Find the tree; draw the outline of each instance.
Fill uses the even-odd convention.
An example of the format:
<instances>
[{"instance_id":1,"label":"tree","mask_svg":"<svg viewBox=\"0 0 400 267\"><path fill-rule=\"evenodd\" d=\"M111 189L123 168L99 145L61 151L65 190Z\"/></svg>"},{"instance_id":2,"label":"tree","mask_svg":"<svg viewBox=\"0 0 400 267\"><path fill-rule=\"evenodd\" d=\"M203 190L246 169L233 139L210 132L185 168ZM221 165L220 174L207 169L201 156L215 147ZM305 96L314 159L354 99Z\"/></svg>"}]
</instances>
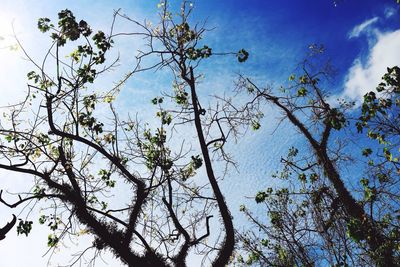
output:
<instances>
[{"instance_id":1,"label":"tree","mask_svg":"<svg viewBox=\"0 0 400 267\"><path fill-rule=\"evenodd\" d=\"M400 217L394 218L393 214L398 214L399 198L398 190L399 174L398 146L399 100L399 67L390 68L377 89L379 96L372 92L365 95L359 118L350 118L357 111L351 110L354 104L343 102L334 107L328 102L327 93L321 89L329 86L329 75L331 68L329 64L321 67L321 61L316 56L323 52L323 48L312 45L311 56L301 64L297 73L290 75L288 86L275 91L271 88L261 88L248 78L242 76L238 82L240 90L247 91L252 97L249 110L257 110L261 102L270 104L282 113L282 119L287 119L305 140L310 150L291 148L286 158L282 158L283 169L273 176L285 180L287 186L276 189L272 188L256 193L255 202L265 204L268 214L269 222L255 216L243 206L241 210L245 213L253 224L259 228L261 237L252 231L238 234L244 249L249 253L247 260L248 264L255 262L276 266L316 266L328 264L335 266L362 266L374 264L378 266L397 266L399 261ZM360 134L366 129L370 141L361 144L365 146L353 160L360 159L361 154L369 160L361 167L367 169L360 181L357 193L352 193L345 173L339 170L348 157L343 153L344 139L349 134ZM241 256L236 260L243 261Z\"/></svg>"},{"instance_id":2,"label":"tree","mask_svg":"<svg viewBox=\"0 0 400 267\"><path fill-rule=\"evenodd\" d=\"M17 216L13 215L13 218L11 222L7 223L4 227L0 228L0 240L3 240L6 236L7 233L12 229L16 222L16 217Z\"/></svg>"},{"instance_id":3,"label":"tree","mask_svg":"<svg viewBox=\"0 0 400 267\"><path fill-rule=\"evenodd\" d=\"M90 234L95 238L90 249L101 251L107 248L124 263L130 266L185 266L189 254L196 251L214 266L223 266L227 264L233 251L235 243L232 220L214 171L210 148L221 156L226 156L223 147L229 135L221 129L226 119L203 108L196 89L199 74L195 73L198 64L204 59L216 54L206 45L200 45L205 29L199 26L191 27L188 20L192 10L191 4L183 0L178 19L169 9L167 1L159 3L161 23L154 27L134 20L116 11L109 35L101 31L94 32L85 20L78 21L70 10L64 10L59 13L57 24L53 24L49 18L39 18L38 27L42 33L50 33L51 45L42 63L37 63L24 51L37 70L28 73L29 91L25 101L11 107L0 129L0 134L3 138L0 145L1 160L0 169L35 177L35 185L32 192L20 192L18 201L11 203L4 195L0 197L1 202L11 208L27 205L31 208L38 203L47 211L38 219L39 223L48 225L51 232L48 238L49 247L54 248L67 237ZM147 69L171 69L173 81L173 92L161 97L154 98L151 102L159 108L157 115L160 121L156 129L117 112L112 103L121 87L132 76ZM148 50L138 52L136 67L114 87L102 92L93 88L96 82L102 74L116 66L118 59L108 65L106 58L113 45L114 39L124 35L137 35L146 40ZM196 154L182 144L180 148L169 147L172 132L179 127L194 128L200 153ZM123 19L139 27L140 31L133 33L113 33L114 23L116 19ZM123 186L129 193L125 205L112 199L116 186ZM32 228L33 220L20 218L17 230L19 234L28 235ZM213 215L222 221L221 232L211 229L210 222ZM237 53L224 53L237 56L240 62L247 60L248 54L244 49ZM159 61L150 66L142 66L142 60L151 56ZM99 108L108 108L109 119L99 116ZM204 168L206 179L198 179L195 173ZM174 108L168 109L164 99L173 100ZM236 126L232 123L228 131L234 130ZM74 262L79 262L83 255L79 255Z\"/></svg>"}]
</instances>

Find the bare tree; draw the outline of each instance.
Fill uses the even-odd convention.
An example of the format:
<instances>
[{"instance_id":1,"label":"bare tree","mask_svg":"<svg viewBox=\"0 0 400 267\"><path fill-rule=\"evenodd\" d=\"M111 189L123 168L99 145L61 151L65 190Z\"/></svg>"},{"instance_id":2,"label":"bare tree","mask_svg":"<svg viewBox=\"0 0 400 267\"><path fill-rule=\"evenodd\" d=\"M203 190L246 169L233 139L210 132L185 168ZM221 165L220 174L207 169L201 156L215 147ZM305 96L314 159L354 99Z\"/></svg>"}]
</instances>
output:
<instances>
[{"instance_id":1,"label":"bare tree","mask_svg":"<svg viewBox=\"0 0 400 267\"><path fill-rule=\"evenodd\" d=\"M296 74L289 76L289 85L276 90L261 87L248 78L241 76L238 82L238 89L249 93L253 99L248 103L249 110L257 110L261 102L270 104L281 112L283 120L288 120L306 140L310 150L291 149L287 158L281 158L284 166L282 173L276 176L285 180L289 186L275 191L271 189L259 192L256 196L256 201L267 205L270 222L255 217L244 206L242 209L265 236L266 242L264 248L260 239L250 233L239 234L246 250L250 252L249 262L261 262L263 254L267 263L279 266L295 265L300 266L310 266L324 264L347 264L361 266L373 263L378 266L397 266L399 257L397 248L399 224L398 220L392 221L392 214L398 210L398 161L392 153L398 146L398 137L396 129L398 118L398 105L390 105L398 102L398 67L389 70L378 90L386 92L386 96L379 98L372 92L365 96L360 119L347 118L356 111L346 113L354 104L344 102L332 108L324 89L329 86L329 75L332 69L329 64L321 66L320 55L323 51L323 47L311 45L311 55L299 67ZM358 187L359 192L354 194L348 184L351 179L341 172L339 167L349 157L344 154L343 148L351 137L346 137L346 132L351 135L356 134L353 129L361 130L368 128L368 136L379 141L381 146L376 149L377 154L373 156L370 147L359 151L359 157L370 157L364 166L367 178L362 178ZM271 262L270 252L279 259Z\"/></svg>"},{"instance_id":2,"label":"bare tree","mask_svg":"<svg viewBox=\"0 0 400 267\"><path fill-rule=\"evenodd\" d=\"M201 25L190 26L188 19L192 11L191 5L183 0L178 17L169 10L167 1L160 3L160 24L154 26L134 20L116 10L109 35L99 30L95 34L84 20L78 22L71 11L65 9L59 13L57 25L52 24L49 18L39 18L38 27L42 32L51 33L51 46L42 62L38 64L24 51L37 70L28 73L29 85L27 98L21 103L8 108L7 122L2 123L0 134L3 138L0 147L1 160L0 169L35 177L35 185L32 191L19 194L19 199L12 204L1 195L1 202L11 208L40 205L47 213L39 217L39 222L48 224L52 232L48 240L48 245L55 248L64 238L86 233L91 234L95 239L90 249L101 250L108 249L124 263L130 266L185 266L188 255L196 253L213 266L225 266L232 255L235 243L232 219L214 170L210 148L224 156L223 146L229 135L223 132L222 123L228 124L225 118L219 118L217 113L208 115L198 96L196 68L202 60L216 54L206 45L200 46L201 39L206 29ZM119 114L113 105L113 101L121 87L129 78L140 72L167 68L171 70L174 90L163 97L156 97L151 101L158 107L159 127L152 129L138 120ZM116 66L118 59L107 66L106 57L113 44L113 40L125 35L142 37L147 43L146 50L138 51L136 67L113 87L106 91L96 91L93 86L102 74ZM191 129L195 129L199 155L183 145L178 148L169 146L172 136L170 132ZM138 32L114 32L114 23L118 18L138 28ZM18 233L28 235L32 227L32 221L20 219ZM113 199L118 186L123 187L126 194L125 202ZM222 53L218 55L236 54L240 62L245 61L248 55L246 51L242 50L237 53ZM221 229L211 229L210 222L213 216L221 220ZM175 109L164 108L164 97L174 101ZM108 119L98 115L98 109L108 107ZM151 58L157 62L144 67L144 58ZM206 175L200 179L195 173L204 169ZM84 255L79 254L72 265L82 260ZM234 130L237 125L230 125L228 132ZM71 52L69 47L76 44L76 48ZM65 52L69 58L64 59Z\"/></svg>"}]
</instances>

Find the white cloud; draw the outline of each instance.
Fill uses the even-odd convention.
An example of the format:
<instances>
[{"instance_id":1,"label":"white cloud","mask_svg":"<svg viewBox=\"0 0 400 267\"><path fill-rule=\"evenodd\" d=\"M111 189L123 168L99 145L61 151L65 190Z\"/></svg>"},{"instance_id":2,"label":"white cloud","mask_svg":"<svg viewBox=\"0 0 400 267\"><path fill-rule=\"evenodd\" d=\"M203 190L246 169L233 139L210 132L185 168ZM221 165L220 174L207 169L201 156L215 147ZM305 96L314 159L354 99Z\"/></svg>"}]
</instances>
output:
<instances>
[{"instance_id":1,"label":"white cloud","mask_svg":"<svg viewBox=\"0 0 400 267\"><path fill-rule=\"evenodd\" d=\"M397 10L391 7L387 7L384 12L385 16L385 18L389 18L395 15L397 11L395 11Z\"/></svg>"},{"instance_id":2,"label":"white cloud","mask_svg":"<svg viewBox=\"0 0 400 267\"><path fill-rule=\"evenodd\" d=\"M400 60L400 36L400 29L395 31L386 33L376 33L377 42L370 49L369 54L365 63L359 58L355 60L353 66L349 69L346 80L344 92L342 93L342 97L359 102L362 98L364 94L376 88L385 72L387 67L391 67L399 64Z\"/></svg>"},{"instance_id":3,"label":"white cloud","mask_svg":"<svg viewBox=\"0 0 400 267\"><path fill-rule=\"evenodd\" d=\"M367 20L360 24L355 26L349 33L348 37L351 38L359 37L360 35L361 34L369 31L371 26L379 20L379 18L377 17L375 17L368 20Z\"/></svg>"}]
</instances>

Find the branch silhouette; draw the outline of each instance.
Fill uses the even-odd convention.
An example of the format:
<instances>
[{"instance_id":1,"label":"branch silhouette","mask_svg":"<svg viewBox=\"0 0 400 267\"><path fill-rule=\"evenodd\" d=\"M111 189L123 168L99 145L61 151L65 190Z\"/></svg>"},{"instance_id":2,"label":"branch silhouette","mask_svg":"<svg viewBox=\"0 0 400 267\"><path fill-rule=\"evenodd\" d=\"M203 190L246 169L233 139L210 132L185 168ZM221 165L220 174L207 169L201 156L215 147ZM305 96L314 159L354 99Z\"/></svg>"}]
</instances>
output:
<instances>
[{"instance_id":1,"label":"branch silhouette","mask_svg":"<svg viewBox=\"0 0 400 267\"><path fill-rule=\"evenodd\" d=\"M12 229L16 222L16 217L14 214L13 217L12 221L8 223L2 228L0 228L0 240L3 240L6 236L7 233Z\"/></svg>"}]
</instances>

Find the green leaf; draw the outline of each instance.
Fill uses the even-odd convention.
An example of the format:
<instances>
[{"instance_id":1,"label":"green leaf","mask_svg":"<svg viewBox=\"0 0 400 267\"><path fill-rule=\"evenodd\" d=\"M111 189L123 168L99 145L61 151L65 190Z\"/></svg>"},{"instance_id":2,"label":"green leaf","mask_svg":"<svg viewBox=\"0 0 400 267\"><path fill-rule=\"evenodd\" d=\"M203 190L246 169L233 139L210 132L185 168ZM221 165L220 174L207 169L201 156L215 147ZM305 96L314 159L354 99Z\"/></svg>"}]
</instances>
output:
<instances>
[{"instance_id":1,"label":"green leaf","mask_svg":"<svg viewBox=\"0 0 400 267\"><path fill-rule=\"evenodd\" d=\"M312 183L318 180L319 176L317 175L319 174L313 173L310 175L310 180Z\"/></svg>"},{"instance_id":2,"label":"green leaf","mask_svg":"<svg viewBox=\"0 0 400 267\"><path fill-rule=\"evenodd\" d=\"M271 224L277 227L280 227L282 223L282 218L280 214L278 213L280 212L274 211L270 211L269 214Z\"/></svg>"},{"instance_id":3,"label":"green leaf","mask_svg":"<svg viewBox=\"0 0 400 267\"><path fill-rule=\"evenodd\" d=\"M40 78L40 76L39 75L34 72L36 71L30 71L27 75L28 79L31 80L32 80L36 83L38 83L38 82Z\"/></svg>"},{"instance_id":4,"label":"green leaf","mask_svg":"<svg viewBox=\"0 0 400 267\"><path fill-rule=\"evenodd\" d=\"M368 186L369 182L369 180L365 178L362 178L360 181L361 185L365 186L364 187Z\"/></svg>"},{"instance_id":5,"label":"green leaf","mask_svg":"<svg viewBox=\"0 0 400 267\"><path fill-rule=\"evenodd\" d=\"M14 138L15 137L11 134L9 134L5 136L5 138L8 142L12 142L12 141Z\"/></svg>"},{"instance_id":6,"label":"green leaf","mask_svg":"<svg viewBox=\"0 0 400 267\"><path fill-rule=\"evenodd\" d=\"M375 187L365 187L364 190L364 199L367 201L373 201L375 200L377 195L377 191Z\"/></svg>"},{"instance_id":7,"label":"green leaf","mask_svg":"<svg viewBox=\"0 0 400 267\"><path fill-rule=\"evenodd\" d=\"M195 155L197 156L192 156L191 159L191 165L195 170L200 168L202 166L203 162L203 161L200 155Z\"/></svg>"},{"instance_id":8,"label":"green leaf","mask_svg":"<svg viewBox=\"0 0 400 267\"><path fill-rule=\"evenodd\" d=\"M309 81L308 80L307 76L303 75L304 76L300 76L299 81L301 84L305 84Z\"/></svg>"},{"instance_id":9,"label":"green leaf","mask_svg":"<svg viewBox=\"0 0 400 267\"><path fill-rule=\"evenodd\" d=\"M38 196L36 197L41 198L41 196L45 193L45 189L40 187L37 185L36 185L33 191L34 196Z\"/></svg>"},{"instance_id":10,"label":"green leaf","mask_svg":"<svg viewBox=\"0 0 400 267\"><path fill-rule=\"evenodd\" d=\"M260 203L265 201L266 197L268 196L266 192L261 191L256 194L255 199L256 203Z\"/></svg>"},{"instance_id":11,"label":"green leaf","mask_svg":"<svg viewBox=\"0 0 400 267\"><path fill-rule=\"evenodd\" d=\"M251 126L253 130L257 130L260 129L261 125L258 121L252 120L251 122Z\"/></svg>"},{"instance_id":12,"label":"green leaf","mask_svg":"<svg viewBox=\"0 0 400 267\"><path fill-rule=\"evenodd\" d=\"M308 92L306 88L305 87L301 87L297 92L297 96L302 97L306 96Z\"/></svg>"},{"instance_id":13,"label":"green leaf","mask_svg":"<svg viewBox=\"0 0 400 267\"><path fill-rule=\"evenodd\" d=\"M363 148L362 155L366 157L367 157L372 154L372 149L370 148L365 148L364 150Z\"/></svg>"},{"instance_id":14,"label":"green leaf","mask_svg":"<svg viewBox=\"0 0 400 267\"><path fill-rule=\"evenodd\" d=\"M378 172L377 177L380 183L388 182L389 180L389 179L388 175L387 175L383 173L379 173Z\"/></svg>"},{"instance_id":15,"label":"green leaf","mask_svg":"<svg viewBox=\"0 0 400 267\"><path fill-rule=\"evenodd\" d=\"M48 18L40 18L38 19L38 23L37 25L39 30L44 33L50 30L51 27L55 27L54 26L53 24L50 24L50 19Z\"/></svg>"},{"instance_id":16,"label":"green leaf","mask_svg":"<svg viewBox=\"0 0 400 267\"><path fill-rule=\"evenodd\" d=\"M59 241L59 239L56 235L52 234L51 234L49 235L48 236L48 241L47 243L48 247L52 247L56 246Z\"/></svg>"},{"instance_id":17,"label":"green leaf","mask_svg":"<svg viewBox=\"0 0 400 267\"><path fill-rule=\"evenodd\" d=\"M306 182L306 175L303 173L302 173L298 175L298 179L302 182Z\"/></svg>"},{"instance_id":18,"label":"green leaf","mask_svg":"<svg viewBox=\"0 0 400 267\"><path fill-rule=\"evenodd\" d=\"M330 124L333 129L338 130L342 129L345 125L346 127L346 119L343 113L337 109L336 108L332 108L329 112L329 113L325 120L324 121L325 124Z\"/></svg>"},{"instance_id":19,"label":"green leaf","mask_svg":"<svg viewBox=\"0 0 400 267\"><path fill-rule=\"evenodd\" d=\"M186 106L188 103L188 93L184 91L176 90L175 95L175 100L177 104Z\"/></svg>"},{"instance_id":20,"label":"green leaf","mask_svg":"<svg viewBox=\"0 0 400 267\"><path fill-rule=\"evenodd\" d=\"M20 221L17 227L17 235L24 234L27 236L28 236L32 229L32 226L33 222L31 221L24 221L20 219L19 219Z\"/></svg>"},{"instance_id":21,"label":"green leaf","mask_svg":"<svg viewBox=\"0 0 400 267\"><path fill-rule=\"evenodd\" d=\"M47 216L43 215L42 214L39 218L39 224L44 224L46 221L47 220Z\"/></svg>"},{"instance_id":22,"label":"green leaf","mask_svg":"<svg viewBox=\"0 0 400 267\"><path fill-rule=\"evenodd\" d=\"M170 125L172 121L172 115L165 111L160 111L156 113L157 117L161 118L161 123L163 124Z\"/></svg>"},{"instance_id":23,"label":"green leaf","mask_svg":"<svg viewBox=\"0 0 400 267\"><path fill-rule=\"evenodd\" d=\"M385 158L389 161L392 161L393 157L392 154L389 149L385 148L383 150Z\"/></svg>"},{"instance_id":24,"label":"green leaf","mask_svg":"<svg viewBox=\"0 0 400 267\"><path fill-rule=\"evenodd\" d=\"M346 230L347 235L353 239L354 241L359 242L365 239L365 236L362 230L362 224L358 219L352 218L351 218L347 224L347 232Z\"/></svg>"},{"instance_id":25,"label":"green leaf","mask_svg":"<svg viewBox=\"0 0 400 267\"><path fill-rule=\"evenodd\" d=\"M248 58L249 57L249 53L246 50L242 49L237 53L238 62L239 61L241 63L245 62Z\"/></svg>"}]
</instances>

